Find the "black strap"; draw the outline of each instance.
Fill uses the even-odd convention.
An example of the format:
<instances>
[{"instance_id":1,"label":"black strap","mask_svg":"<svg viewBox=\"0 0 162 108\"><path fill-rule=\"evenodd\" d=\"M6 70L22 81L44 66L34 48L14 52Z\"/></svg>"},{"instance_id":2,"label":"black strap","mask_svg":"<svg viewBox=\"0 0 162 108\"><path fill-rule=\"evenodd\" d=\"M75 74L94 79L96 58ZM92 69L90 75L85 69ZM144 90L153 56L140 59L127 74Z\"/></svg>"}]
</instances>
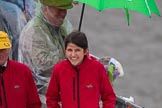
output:
<instances>
[{"instance_id":1,"label":"black strap","mask_svg":"<svg viewBox=\"0 0 162 108\"><path fill-rule=\"evenodd\" d=\"M3 94L4 94L4 102L5 102L5 108L8 108L8 105L7 105L7 99L6 99L7 97L6 97L6 90L5 90L4 79L3 79L3 72L5 71L6 68L5 66L0 66L0 79L1 81L0 81L2 85L2 88L3 90L0 90L0 91L3 91ZM2 105L2 98L0 93L0 105ZM0 92L1 93L1 92Z\"/></svg>"},{"instance_id":2,"label":"black strap","mask_svg":"<svg viewBox=\"0 0 162 108\"><path fill-rule=\"evenodd\" d=\"M3 74L4 70L5 72L6 67L4 66L0 66L0 74Z\"/></svg>"},{"instance_id":3,"label":"black strap","mask_svg":"<svg viewBox=\"0 0 162 108\"><path fill-rule=\"evenodd\" d=\"M5 103L5 107L8 108L7 99L5 87L4 82L3 76L2 78L2 84L4 97Z\"/></svg>"}]
</instances>

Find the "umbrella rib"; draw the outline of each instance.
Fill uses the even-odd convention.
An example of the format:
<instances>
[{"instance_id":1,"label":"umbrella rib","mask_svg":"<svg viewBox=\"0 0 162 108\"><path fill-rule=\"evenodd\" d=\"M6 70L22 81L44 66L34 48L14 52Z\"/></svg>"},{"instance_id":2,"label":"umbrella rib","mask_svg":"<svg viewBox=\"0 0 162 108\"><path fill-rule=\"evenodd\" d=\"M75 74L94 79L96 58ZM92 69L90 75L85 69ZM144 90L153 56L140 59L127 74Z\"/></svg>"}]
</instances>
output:
<instances>
[{"instance_id":1,"label":"umbrella rib","mask_svg":"<svg viewBox=\"0 0 162 108\"><path fill-rule=\"evenodd\" d=\"M99 5L100 8L99 11L103 10L104 6L104 1L102 0L101 1Z\"/></svg>"},{"instance_id":2,"label":"umbrella rib","mask_svg":"<svg viewBox=\"0 0 162 108\"><path fill-rule=\"evenodd\" d=\"M151 18L151 11L149 6L147 0L145 0L146 6L149 12Z\"/></svg>"}]
</instances>

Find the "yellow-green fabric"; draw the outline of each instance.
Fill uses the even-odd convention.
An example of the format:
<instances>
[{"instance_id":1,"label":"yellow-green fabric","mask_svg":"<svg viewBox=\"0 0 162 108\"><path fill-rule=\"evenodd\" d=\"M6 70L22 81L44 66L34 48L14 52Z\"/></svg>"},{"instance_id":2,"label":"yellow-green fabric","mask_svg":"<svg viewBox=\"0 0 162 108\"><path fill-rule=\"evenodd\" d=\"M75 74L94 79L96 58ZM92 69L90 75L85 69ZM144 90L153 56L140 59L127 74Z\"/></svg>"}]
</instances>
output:
<instances>
[{"instance_id":1,"label":"yellow-green fabric","mask_svg":"<svg viewBox=\"0 0 162 108\"><path fill-rule=\"evenodd\" d=\"M115 66L112 64L111 63L108 67L108 72L107 70L109 78L109 79L112 85L114 79L113 78L113 73L115 69Z\"/></svg>"},{"instance_id":2,"label":"yellow-green fabric","mask_svg":"<svg viewBox=\"0 0 162 108\"><path fill-rule=\"evenodd\" d=\"M60 9L70 9L74 6L72 4L73 0L40 0L40 4L41 3L48 6L54 6Z\"/></svg>"}]
</instances>

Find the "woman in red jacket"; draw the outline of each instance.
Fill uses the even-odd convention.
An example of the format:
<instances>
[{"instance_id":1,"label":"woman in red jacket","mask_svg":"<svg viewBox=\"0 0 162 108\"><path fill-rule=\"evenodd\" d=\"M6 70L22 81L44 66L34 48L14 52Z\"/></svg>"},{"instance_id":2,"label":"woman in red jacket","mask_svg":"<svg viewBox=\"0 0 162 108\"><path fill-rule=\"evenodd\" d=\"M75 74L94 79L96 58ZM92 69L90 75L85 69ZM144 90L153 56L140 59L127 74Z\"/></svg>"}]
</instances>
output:
<instances>
[{"instance_id":1,"label":"woman in red jacket","mask_svg":"<svg viewBox=\"0 0 162 108\"><path fill-rule=\"evenodd\" d=\"M115 107L116 97L110 82L107 76L106 71L101 63L96 60L91 58L88 54L89 52L87 39L84 33L77 31L73 32L66 37L65 42L65 51L67 58L54 66L50 82L47 91L46 95L47 101L46 101L48 108L60 108L60 105L62 105L62 108L99 108L99 102L101 98L103 104L103 108L113 108Z\"/></svg>"},{"instance_id":2,"label":"woman in red jacket","mask_svg":"<svg viewBox=\"0 0 162 108\"><path fill-rule=\"evenodd\" d=\"M41 104L36 87L30 69L25 65L9 59L9 53L11 46L10 40L9 39L7 33L0 31L0 108L41 108Z\"/></svg>"}]
</instances>

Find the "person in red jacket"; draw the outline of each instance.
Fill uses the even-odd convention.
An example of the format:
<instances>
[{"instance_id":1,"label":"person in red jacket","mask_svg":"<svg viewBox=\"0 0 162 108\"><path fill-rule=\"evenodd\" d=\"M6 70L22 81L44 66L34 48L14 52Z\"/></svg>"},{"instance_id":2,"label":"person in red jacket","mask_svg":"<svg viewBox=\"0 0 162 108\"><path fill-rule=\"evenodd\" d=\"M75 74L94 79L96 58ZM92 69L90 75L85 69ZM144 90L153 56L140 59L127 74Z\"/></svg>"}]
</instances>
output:
<instances>
[{"instance_id":1,"label":"person in red jacket","mask_svg":"<svg viewBox=\"0 0 162 108\"><path fill-rule=\"evenodd\" d=\"M29 68L25 65L17 62L10 59L9 58L10 51L11 45L9 38L7 33L3 31L0 31L0 108L41 108L41 102L39 98L36 86L33 79L32 74Z\"/></svg>"},{"instance_id":2,"label":"person in red jacket","mask_svg":"<svg viewBox=\"0 0 162 108\"><path fill-rule=\"evenodd\" d=\"M89 56L88 42L85 33L77 31L74 31L65 38L65 52L67 59L64 60L57 63L54 67L52 71L52 75L50 80L46 94L46 99L47 107L50 108L61 108L59 107L66 108L98 108L100 107L99 102L101 100L103 104L103 108L114 108L115 106L116 100L116 96L108 77L107 76L106 71L103 65L98 61Z\"/></svg>"}]
</instances>

